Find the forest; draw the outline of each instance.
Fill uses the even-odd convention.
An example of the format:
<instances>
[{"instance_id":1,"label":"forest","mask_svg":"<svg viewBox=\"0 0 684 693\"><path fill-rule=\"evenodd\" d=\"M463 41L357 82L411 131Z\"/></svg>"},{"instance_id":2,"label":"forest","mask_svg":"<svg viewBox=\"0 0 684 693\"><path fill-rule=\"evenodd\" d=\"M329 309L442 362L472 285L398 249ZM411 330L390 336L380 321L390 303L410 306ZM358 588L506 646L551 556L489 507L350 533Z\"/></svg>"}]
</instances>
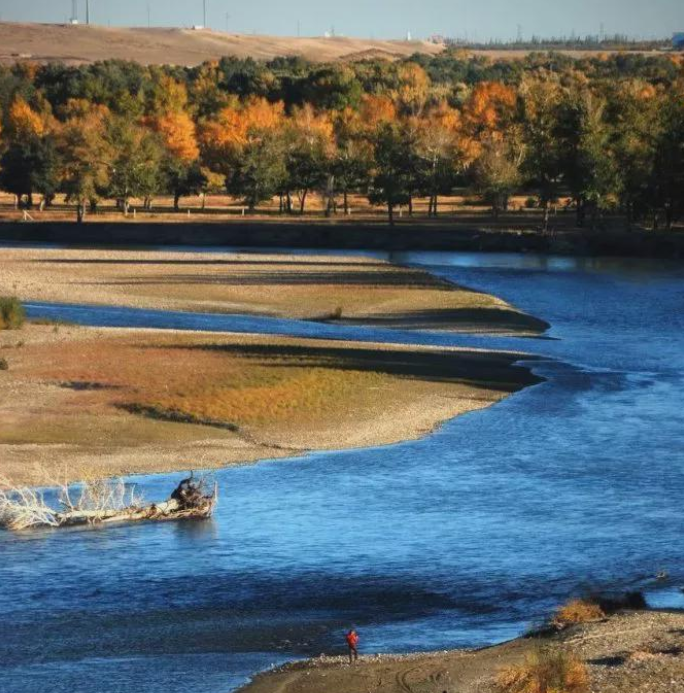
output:
<instances>
[{"instance_id":1,"label":"forest","mask_svg":"<svg viewBox=\"0 0 684 693\"><path fill-rule=\"evenodd\" d=\"M494 217L508 209L510 196L525 194L547 227L550 210L561 201L575 212L577 226L593 228L618 215L625 225L672 228L684 212L684 60L675 54L607 53L578 58L556 53L533 53L519 59L493 59L454 49L433 57L420 55L399 61L375 59L333 64L311 63L296 57L263 62L229 57L190 68L109 61L83 66L24 62L0 69L0 189L14 196L17 208L48 208L59 197L72 207L79 223L104 200L112 200L125 215L133 199L148 207L158 195L172 196L176 210L184 197L222 192L242 201L249 212L274 199L282 215L305 215L311 194L323 195L326 215L349 214L349 195L362 195L385 211L393 224L398 206L412 213L414 199L426 199L429 217L440 215L440 199L458 189L467 189L489 206Z\"/></svg>"}]
</instances>

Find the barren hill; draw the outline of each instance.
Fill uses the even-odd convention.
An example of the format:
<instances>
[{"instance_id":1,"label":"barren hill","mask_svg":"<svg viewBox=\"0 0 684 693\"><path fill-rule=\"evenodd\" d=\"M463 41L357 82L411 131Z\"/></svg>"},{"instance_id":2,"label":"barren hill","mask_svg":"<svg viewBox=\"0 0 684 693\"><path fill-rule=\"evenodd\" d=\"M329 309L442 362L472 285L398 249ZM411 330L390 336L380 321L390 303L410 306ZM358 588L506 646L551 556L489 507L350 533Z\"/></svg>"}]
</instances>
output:
<instances>
[{"instance_id":1,"label":"barren hill","mask_svg":"<svg viewBox=\"0 0 684 693\"><path fill-rule=\"evenodd\" d=\"M312 61L352 60L370 56L382 56L391 59L410 55L416 52L431 54L439 53L443 47L431 43L416 41L367 40L338 37L297 38L235 34L206 30L167 28L114 28L95 26L0 22L0 63L8 64L28 59L40 62L58 61L73 64L81 64L110 59L132 60L145 64L173 64L189 66L230 55L266 59L282 56L300 55Z\"/></svg>"}]
</instances>

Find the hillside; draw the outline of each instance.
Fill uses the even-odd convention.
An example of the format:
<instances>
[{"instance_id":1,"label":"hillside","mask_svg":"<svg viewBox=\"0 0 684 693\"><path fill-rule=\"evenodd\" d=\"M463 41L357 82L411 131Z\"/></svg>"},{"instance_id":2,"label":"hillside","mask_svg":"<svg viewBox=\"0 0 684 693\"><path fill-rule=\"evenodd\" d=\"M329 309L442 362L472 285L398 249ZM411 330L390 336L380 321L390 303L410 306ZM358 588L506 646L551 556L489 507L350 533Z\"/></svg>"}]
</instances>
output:
<instances>
[{"instance_id":1,"label":"hillside","mask_svg":"<svg viewBox=\"0 0 684 693\"><path fill-rule=\"evenodd\" d=\"M439 45L418 41L396 41L356 39L340 37L293 38L287 37L231 34L218 31L169 28L124 28L0 22L0 63L10 64L23 59L29 59L39 62L61 61L71 64L82 64L108 59L132 60L145 64L173 64L190 66L229 55L259 59L270 59L281 56L300 55L312 61L352 60L381 56L391 59L410 55L416 52L435 54L443 50Z\"/></svg>"}]
</instances>

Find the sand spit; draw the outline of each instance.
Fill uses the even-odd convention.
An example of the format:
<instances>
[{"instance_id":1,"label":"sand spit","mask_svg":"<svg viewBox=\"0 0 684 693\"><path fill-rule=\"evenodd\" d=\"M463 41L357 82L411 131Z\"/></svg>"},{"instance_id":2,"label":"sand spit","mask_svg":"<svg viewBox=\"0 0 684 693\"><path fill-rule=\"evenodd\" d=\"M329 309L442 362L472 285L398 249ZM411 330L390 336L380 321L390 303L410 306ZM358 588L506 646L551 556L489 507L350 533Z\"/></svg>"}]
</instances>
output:
<instances>
[{"instance_id":1,"label":"sand spit","mask_svg":"<svg viewBox=\"0 0 684 693\"><path fill-rule=\"evenodd\" d=\"M398 656L364 656L356 666L349 666L345 657L321 658L287 665L277 670L257 676L251 684L242 689L243 693L364 693L371 691L378 693L493 693L496 676L503 667L522 663L527 655L542 647L550 647L572 652L588 665L591 693L682 693L684 689L684 613L645 612L622 613L600 622L577 626L550 638L519 639L503 645L476 651L470 650Z\"/></svg>"}]
</instances>

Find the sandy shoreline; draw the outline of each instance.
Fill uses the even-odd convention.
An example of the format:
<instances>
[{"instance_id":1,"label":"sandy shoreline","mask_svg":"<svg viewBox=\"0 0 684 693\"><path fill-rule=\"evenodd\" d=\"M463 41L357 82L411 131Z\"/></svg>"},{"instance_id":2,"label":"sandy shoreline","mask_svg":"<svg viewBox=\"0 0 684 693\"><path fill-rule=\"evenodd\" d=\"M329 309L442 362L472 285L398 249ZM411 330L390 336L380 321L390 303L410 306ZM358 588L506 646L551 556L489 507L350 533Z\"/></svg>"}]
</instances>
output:
<instances>
[{"instance_id":1,"label":"sandy shoreline","mask_svg":"<svg viewBox=\"0 0 684 693\"><path fill-rule=\"evenodd\" d=\"M369 655L361 658L357 665L349 666L345 657L326 657L289 664L270 672L257 675L250 684L241 689L242 693L348 693L435 693L490 693L494 691L496 677L504 667L522 663L528 655L543 647L572 653L588 666L591 693L682 693L684 689L684 613L644 611L622 613L601 621L572 627L557 635L541 638L520 638L501 645L480 650L465 650L407 655Z\"/></svg>"},{"instance_id":2,"label":"sandy shoreline","mask_svg":"<svg viewBox=\"0 0 684 693\"><path fill-rule=\"evenodd\" d=\"M359 324L378 324L387 327L491 332L513 334L537 334L548 329L548 324L524 313L496 297L443 281L422 270L406 268L360 255L295 255L264 252L193 252L152 250L0 248L0 295L15 295L25 301L98 304L152 309L244 314Z\"/></svg>"},{"instance_id":3,"label":"sandy shoreline","mask_svg":"<svg viewBox=\"0 0 684 693\"><path fill-rule=\"evenodd\" d=\"M92 328L69 325L28 325L21 331L0 331L0 354L10 365L0 376L0 475L12 483L44 483L33 470L38 465L49 476L59 466L67 466L70 476L121 475L217 467L301 455L311 451L371 447L420 438L453 417L492 405L518 389L540 382L526 367L514 365L521 355L465 350L299 339L270 336ZM357 324L381 324L386 327L537 334L548 325L495 297L445 282L425 272L362 256L247 252L195 253L159 250L0 248L0 295L17 295L19 299L171 310L230 312Z\"/></svg>"}]
</instances>

